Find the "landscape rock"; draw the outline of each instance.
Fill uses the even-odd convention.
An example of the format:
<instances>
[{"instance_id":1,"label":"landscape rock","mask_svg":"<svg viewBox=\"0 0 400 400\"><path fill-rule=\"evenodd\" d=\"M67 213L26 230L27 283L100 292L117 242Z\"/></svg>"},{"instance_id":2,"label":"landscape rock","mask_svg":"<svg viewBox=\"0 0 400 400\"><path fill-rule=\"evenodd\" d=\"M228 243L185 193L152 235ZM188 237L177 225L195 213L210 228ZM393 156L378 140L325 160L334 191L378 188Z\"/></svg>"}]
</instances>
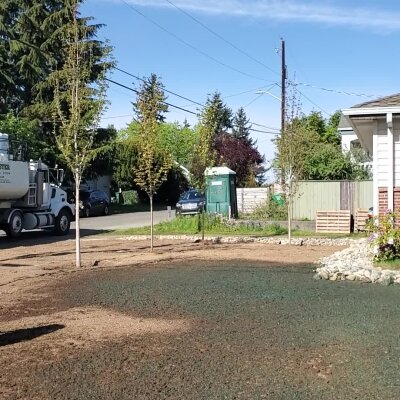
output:
<instances>
[{"instance_id":1,"label":"landscape rock","mask_svg":"<svg viewBox=\"0 0 400 400\"><path fill-rule=\"evenodd\" d=\"M384 270L380 267L373 266L371 249L366 238L359 240L355 240L349 243L349 247L335 253L330 256L322 258L319 262L320 266L316 270L316 275L319 275L321 279L329 280L333 281L340 280L358 281L366 283L376 283L387 286L393 283L400 284L400 271Z\"/></svg>"}]
</instances>

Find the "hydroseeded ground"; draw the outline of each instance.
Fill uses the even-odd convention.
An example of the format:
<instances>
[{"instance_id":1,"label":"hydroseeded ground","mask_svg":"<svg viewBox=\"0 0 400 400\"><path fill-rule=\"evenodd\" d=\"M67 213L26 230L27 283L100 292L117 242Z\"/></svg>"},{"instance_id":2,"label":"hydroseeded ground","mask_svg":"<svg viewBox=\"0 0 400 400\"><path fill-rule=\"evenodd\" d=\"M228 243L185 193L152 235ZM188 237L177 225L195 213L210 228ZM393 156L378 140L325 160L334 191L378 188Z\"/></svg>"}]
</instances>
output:
<instances>
[{"instance_id":1,"label":"hydroseeded ground","mask_svg":"<svg viewBox=\"0 0 400 400\"><path fill-rule=\"evenodd\" d=\"M400 290L398 286L385 287L354 282L331 282L312 279L314 266L284 265L272 266L267 263L242 260L231 261L191 260L192 261L84 273L60 281L50 288L51 296L36 302L23 325L29 327L41 322L35 316L40 308L53 318L46 316L47 329L55 331L30 341L1 347L3 398L12 399L208 399L400 399L400 305ZM82 320L88 322L84 331L78 327Z\"/></svg>"}]
</instances>

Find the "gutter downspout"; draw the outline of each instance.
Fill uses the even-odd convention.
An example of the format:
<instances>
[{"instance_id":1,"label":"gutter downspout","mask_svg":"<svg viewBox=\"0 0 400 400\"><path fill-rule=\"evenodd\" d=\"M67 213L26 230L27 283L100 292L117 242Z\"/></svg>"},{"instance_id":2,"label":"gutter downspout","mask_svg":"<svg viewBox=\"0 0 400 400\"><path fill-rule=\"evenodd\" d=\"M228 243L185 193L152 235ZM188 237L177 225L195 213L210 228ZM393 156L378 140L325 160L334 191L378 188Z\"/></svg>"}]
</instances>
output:
<instances>
[{"instance_id":1,"label":"gutter downspout","mask_svg":"<svg viewBox=\"0 0 400 400\"><path fill-rule=\"evenodd\" d=\"M388 155L387 153L388 159L388 209L394 212L394 148L393 125L393 113L387 113L386 118L387 125L388 147Z\"/></svg>"}]
</instances>

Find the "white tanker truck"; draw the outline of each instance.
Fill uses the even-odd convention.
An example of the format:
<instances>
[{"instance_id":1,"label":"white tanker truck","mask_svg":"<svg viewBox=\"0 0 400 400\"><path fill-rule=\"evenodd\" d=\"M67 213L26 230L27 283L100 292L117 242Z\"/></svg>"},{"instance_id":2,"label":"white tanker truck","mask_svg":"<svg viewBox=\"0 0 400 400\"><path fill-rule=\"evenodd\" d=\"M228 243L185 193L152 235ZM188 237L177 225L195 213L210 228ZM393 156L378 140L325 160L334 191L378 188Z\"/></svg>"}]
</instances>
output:
<instances>
[{"instance_id":1,"label":"white tanker truck","mask_svg":"<svg viewBox=\"0 0 400 400\"><path fill-rule=\"evenodd\" d=\"M8 135L0 133L0 229L5 231L8 236L14 238L20 236L22 230L47 229L52 231L57 235L64 235L68 234L74 213L74 207L67 202L67 193L59 187L62 180L63 170L51 170L47 165L39 161L16 161L10 153L9 140ZM56 171L57 183L51 183L51 173Z\"/></svg>"}]
</instances>

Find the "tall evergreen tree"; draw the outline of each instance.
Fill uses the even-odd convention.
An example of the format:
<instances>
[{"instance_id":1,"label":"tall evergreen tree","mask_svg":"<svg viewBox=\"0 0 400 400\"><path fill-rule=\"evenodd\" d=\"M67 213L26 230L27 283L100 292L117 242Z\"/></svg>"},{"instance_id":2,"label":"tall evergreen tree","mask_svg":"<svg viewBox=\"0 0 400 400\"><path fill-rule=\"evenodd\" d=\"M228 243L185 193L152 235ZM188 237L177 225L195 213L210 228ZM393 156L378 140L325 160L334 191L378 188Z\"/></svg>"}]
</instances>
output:
<instances>
[{"instance_id":1,"label":"tall evergreen tree","mask_svg":"<svg viewBox=\"0 0 400 400\"><path fill-rule=\"evenodd\" d=\"M69 25L71 10L74 0L1 0L0 5L0 114L11 113L20 117L25 116L31 121L36 119L41 122L36 134L52 148L54 153L56 148L53 133L53 125L51 119L54 107L54 88L49 78L52 72L62 70L66 61L66 54L62 50ZM80 33L85 35L86 41L91 46L92 68L88 79L93 84L104 72L112 67L112 63L106 56L110 53L111 49L107 43L97 40L96 36L102 25L91 23L92 18L78 15L77 22ZM54 162L54 156L49 153L41 155L43 159ZM78 6L82 4L85 0L77 0ZM101 64L107 58L106 64Z\"/></svg>"},{"instance_id":2,"label":"tall evergreen tree","mask_svg":"<svg viewBox=\"0 0 400 400\"><path fill-rule=\"evenodd\" d=\"M233 119L232 130L233 136L239 139L245 140L250 146L254 146L256 143L250 136L250 130L252 125L247 117L243 107L240 107L236 113Z\"/></svg>"},{"instance_id":3,"label":"tall evergreen tree","mask_svg":"<svg viewBox=\"0 0 400 400\"><path fill-rule=\"evenodd\" d=\"M157 103L156 118L157 122L165 122L165 115L168 111L168 106L165 102L167 98L164 91L164 86L160 79L157 75L153 73L148 77L143 79L143 83L141 87L137 102L132 103L134 108L134 110L138 117L138 119L142 119L142 110L139 101L150 102L154 98L158 99Z\"/></svg>"}]
</instances>

